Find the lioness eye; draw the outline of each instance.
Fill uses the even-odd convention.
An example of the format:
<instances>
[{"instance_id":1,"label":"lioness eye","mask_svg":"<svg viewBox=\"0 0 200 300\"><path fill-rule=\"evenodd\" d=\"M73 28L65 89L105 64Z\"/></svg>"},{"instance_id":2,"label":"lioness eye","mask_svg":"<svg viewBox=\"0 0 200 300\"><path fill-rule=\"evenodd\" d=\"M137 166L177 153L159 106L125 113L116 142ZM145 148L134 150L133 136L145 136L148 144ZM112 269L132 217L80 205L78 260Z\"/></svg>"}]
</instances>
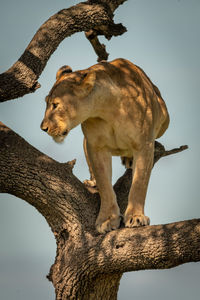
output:
<instances>
[{"instance_id":1,"label":"lioness eye","mask_svg":"<svg viewBox=\"0 0 200 300\"><path fill-rule=\"evenodd\" d=\"M53 104L53 109L57 109L56 108L58 105L58 103L53 103L52 106Z\"/></svg>"}]
</instances>

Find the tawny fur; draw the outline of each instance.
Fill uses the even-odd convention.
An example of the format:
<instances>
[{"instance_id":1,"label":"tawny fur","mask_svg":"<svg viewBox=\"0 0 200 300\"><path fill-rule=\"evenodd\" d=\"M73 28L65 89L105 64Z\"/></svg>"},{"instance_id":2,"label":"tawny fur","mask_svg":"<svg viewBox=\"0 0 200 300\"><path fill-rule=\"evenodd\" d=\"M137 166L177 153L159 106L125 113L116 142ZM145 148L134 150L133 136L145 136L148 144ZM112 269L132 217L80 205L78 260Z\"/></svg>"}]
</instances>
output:
<instances>
[{"instance_id":1,"label":"tawny fur","mask_svg":"<svg viewBox=\"0 0 200 300\"><path fill-rule=\"evenodd\" d=\"M120 213L111 181L112 173L111 156L121 156L125 165L133 168L133 176L132 185L129 194L127 208L124 215L125 227L131 227L149 224L149 219L144 213L144 206L148 183L153 163L154 143L155 139L163 135L169 124L169 115L165 104L158 89L151 81L141 68L124 59L117 59L111 62L101 62L85 70L70 72L69 68L63 73L64 67L57 72L57 79L49 94L46 98L47 106L44 119L40 127L53 137L57 142L61 142L72 128L81 124L85 139L85 152L90 171L93 185L95 178L101 199L101 204L99 213L96 223L96 229L102 233L118 228L120 224Z\"/></svg>"}]
</instances>

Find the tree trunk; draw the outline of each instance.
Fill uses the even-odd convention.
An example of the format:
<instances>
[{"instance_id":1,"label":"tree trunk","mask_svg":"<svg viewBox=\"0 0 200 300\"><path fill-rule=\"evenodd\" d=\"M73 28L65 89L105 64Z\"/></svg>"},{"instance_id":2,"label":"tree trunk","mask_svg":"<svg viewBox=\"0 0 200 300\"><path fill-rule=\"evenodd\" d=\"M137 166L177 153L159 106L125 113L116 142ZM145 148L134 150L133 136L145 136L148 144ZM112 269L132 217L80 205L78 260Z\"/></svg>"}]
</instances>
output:
<instances>
[{"instance_id":1,"label":"tree trunk","mask_svg":"<svg viewBox=\"0 0 200 300\"><path fill-rule=\"evenodd\" d=\"M89 283L89 285L85 293L86 294L79 298L81 299L88 300L88 299L95 300L101 299L109 300L113 300L117 299L117 295L119 287L120 280L123 274L119 273L114 273L112 274L102 274L93 279L93 281Z\"/></svg>"},{"instance_id":2,"label":"tree trunk","mask_svg":"<svg viewBox=\"0 0 200 300\"><path fill-rule=\"evenodd\" d=\"M66 279L66 281L62 278L62 286L60 283L59 288L55 287L56 295L56 300L70 299L91 300L103 300L101 299L109 300L113 300L117 299L117 295L122 274L123 273L100 274L93 278L81 276L81 269L79 278L79 272L75 274L75 275L71 277Z\"/></svg>"}]
</instances>

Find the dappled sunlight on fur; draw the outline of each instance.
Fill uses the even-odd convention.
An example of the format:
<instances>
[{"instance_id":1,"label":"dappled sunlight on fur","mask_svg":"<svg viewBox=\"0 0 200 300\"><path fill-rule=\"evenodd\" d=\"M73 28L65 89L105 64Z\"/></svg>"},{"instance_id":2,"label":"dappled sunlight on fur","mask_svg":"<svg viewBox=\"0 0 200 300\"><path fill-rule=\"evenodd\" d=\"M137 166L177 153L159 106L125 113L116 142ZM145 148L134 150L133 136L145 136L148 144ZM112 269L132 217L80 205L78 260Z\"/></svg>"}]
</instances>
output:
<instances>
[{"instance_id":1,"label":"dappled sunlight on fur","mask_svg":"<svg viewBox=\"0 0 200 300\"><path fill-rule=\"evenodd\" d=\"M126 168L133 168L133 178L128 199L128 205L124 217L125 227L135 227L149 224L149 219L144 213L144 207L147 188L153 164L154 148L155 139L160 137L167 129L169 122L169 117L166 106L157 87L151 81L141 68L124 59L117 59L111 62L103 61L87 69L73 72L69 66L64 66L58 70L55 83L46 99L47 106L44 118L40 127L49 134L57 142L62 142L70 130L81 124L85 138L84 149L91 176L90 180L85 183L93 188L97 185L101 200L100 212L96 222L96 229L101 233L119 228L121 219L120 212L112 186L112 172L111 159L112 155L122 157L122 161Z\"/></svg>"}]
</instances>

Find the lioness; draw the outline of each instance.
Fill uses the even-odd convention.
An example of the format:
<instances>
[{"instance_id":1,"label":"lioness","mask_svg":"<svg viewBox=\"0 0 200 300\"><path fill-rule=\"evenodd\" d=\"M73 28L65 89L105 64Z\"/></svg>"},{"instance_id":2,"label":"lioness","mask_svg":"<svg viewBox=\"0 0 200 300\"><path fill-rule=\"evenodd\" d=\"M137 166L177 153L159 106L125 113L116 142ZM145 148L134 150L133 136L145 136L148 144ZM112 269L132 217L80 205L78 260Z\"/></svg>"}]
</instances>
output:
<instances>
[{"instance_id":1,"label":"lioness","mask_svg":"<svg viewBox=\"0 0 200 300\"><path fill-rule=\"evenodd\" d=\"M155 139L163 135L169 124L169 115L165 104L158 89L145 74L141 68L124 59L117 59L111 62L103 61L87 69L73 72L70 67L63 67L57 72L56 81L49 94L46 98L47 105L44 118L41 124L41 128L54 138L55 142L62 142L71 129L81 124L85 139L85 145L90 172L94 174L101 199L100 211L96 221L96 229L102 233L118 228L120 224L120 212L113 189L111 181L112 171L111 160L112 156L123 156L124 163L132 165L133 177L128 199L128 205L124 215L124 222L126 227L132 227L149 224L149 218L144 215L144 204L153 161Z\"/></svg>"}]
</instances>

